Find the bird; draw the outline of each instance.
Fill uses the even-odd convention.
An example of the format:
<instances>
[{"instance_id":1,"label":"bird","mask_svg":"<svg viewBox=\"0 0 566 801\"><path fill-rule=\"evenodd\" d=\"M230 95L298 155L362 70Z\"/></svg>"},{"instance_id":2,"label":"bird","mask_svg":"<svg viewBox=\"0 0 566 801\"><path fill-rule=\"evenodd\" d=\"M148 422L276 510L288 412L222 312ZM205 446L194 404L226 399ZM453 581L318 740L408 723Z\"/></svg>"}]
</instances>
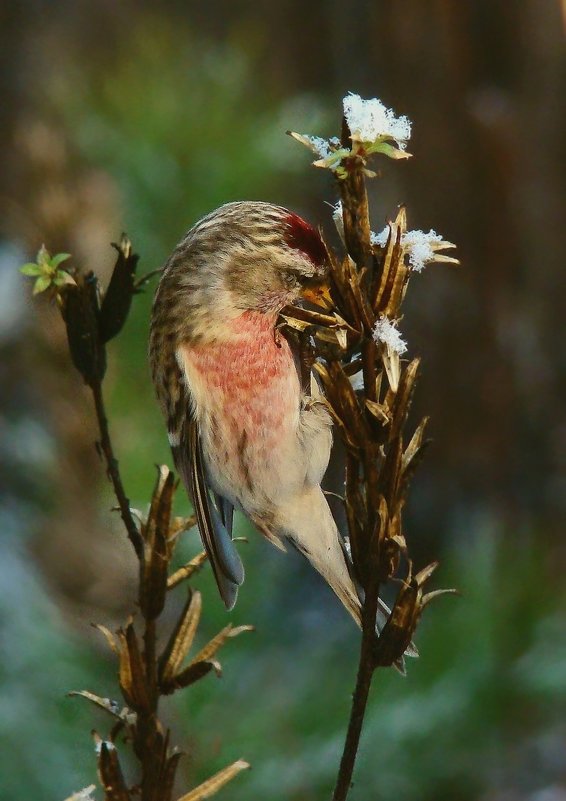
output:
<instances>
[{"instance_id":1,"label":"bird","mask_svg":"<svg viewBox=\"0 0 566 801\"><path fill-rule=\"evenodd\" d=\"M359 626L363 592L357 584L345 540L339 532L321 486L329 462L332 439L332 421L314 377L303 382L295 347L278 331L278 316L284 307L304 299L328 307L330 300L328 279L329 257L319 231L297 214L281 206L259 201L229 202L201 219L188 231L166 262L155 294L150 325L149 357L153 382L166 421L174 462L193 504L200 533L224 606L232 610L244 577L244 567L232 538L234 508L241 511L267 540L284 551L288 544L298 550L322 576ZM390 612L381 602L381 626Z\"/></svg>"}]
</instances>

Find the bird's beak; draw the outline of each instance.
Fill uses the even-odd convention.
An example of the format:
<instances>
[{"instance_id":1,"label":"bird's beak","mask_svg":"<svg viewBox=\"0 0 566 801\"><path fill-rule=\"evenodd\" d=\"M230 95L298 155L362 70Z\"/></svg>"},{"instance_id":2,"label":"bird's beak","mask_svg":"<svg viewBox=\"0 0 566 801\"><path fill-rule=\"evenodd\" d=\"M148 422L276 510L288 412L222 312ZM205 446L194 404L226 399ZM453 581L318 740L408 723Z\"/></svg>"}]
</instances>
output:
<instances>
[{"instance_id":1,"label":"bird's beak","mask_svg":"<svg viewBox=\"0 0 566 801\"><path fill-rule=\"evenodd\" d=\"M301 292L302 297L309 302L328 311L334 307L334 303L331 296L329 283L327 278L309 281L303 288Z\"/></svg>"}]
</instances>

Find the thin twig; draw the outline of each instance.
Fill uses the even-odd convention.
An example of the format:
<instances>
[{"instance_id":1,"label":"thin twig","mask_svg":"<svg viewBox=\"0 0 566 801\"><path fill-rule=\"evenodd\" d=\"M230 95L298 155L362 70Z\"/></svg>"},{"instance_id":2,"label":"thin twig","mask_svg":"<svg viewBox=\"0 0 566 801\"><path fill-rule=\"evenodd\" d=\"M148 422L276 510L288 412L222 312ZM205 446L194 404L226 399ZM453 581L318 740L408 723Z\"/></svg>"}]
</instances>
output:
<instances>
[{"instance_id":1,"label":"thin twig","mask_svg":"<svg viewBox=\"0 0 566 801\"><path fill-rule=\"evenodd\" d=\"M117 458L115 458L106 415L101 382L96 380L91 387L93 396L100 436L99 444L106 462L108 476L113 486L122 518L130 540L139 560L143 559L143 541L132 514L129 501L126 495L119 470Z\"/></svg>"},{"instance_id":2,"label":"thin twig","mask_svg":"<svg viewBox=\"0 0 566 801\"><path fill-rule=\"evenodd\" d=\"M344 747L332 800L337 801L345 801L351 786L354 767L359 747L359 743L375 667L374 652L376 635L375 628L377 614L379 591L379 582L375 580L368 586L362 610L362 637L356 684L353 696L351 711Z\"/></svg>"},{"instance_id":3,"label":"thin twig","mask_svg":"<svg viewBox=\"0 0 566 801\"><path fill-rule=\"evenodd\" d=\"M155 276L163 272L163 266L152 270L141 276L134 282L133 286L134 290L139 289L146 284Z\"/></svg>"}]
</instances>

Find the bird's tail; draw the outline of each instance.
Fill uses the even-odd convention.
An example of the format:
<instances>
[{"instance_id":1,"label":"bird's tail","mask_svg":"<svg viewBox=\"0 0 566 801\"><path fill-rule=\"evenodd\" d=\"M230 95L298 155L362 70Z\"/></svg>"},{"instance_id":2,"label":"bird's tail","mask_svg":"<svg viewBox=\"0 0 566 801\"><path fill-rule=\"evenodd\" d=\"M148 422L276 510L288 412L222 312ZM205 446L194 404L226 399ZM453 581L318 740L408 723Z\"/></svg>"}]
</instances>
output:
<instances>
[{"instance_id":1,"label":"bird's tail","mask_svg":"<svg viewBox=\"0 0 566 801\"><path fill-rule=\"evenodd\" d=\"M276 519L274 528L279 538L290 542L300 551L327 582L355 621L361 628L361 599L364 593L356 584L352 576L352 565L325 497L321 488L317 486L305 491L291 503L285 505L285 517ZM390 610L380 598L376 628L377 634L381 631L389 616ZM406 656L419 656L416 647L411 643L406 652Z\"/></svg>"},{"instance_id":2,"label":"bird's tail","mask_svg":"<svg viewBox=\"0 0 566 801\"><path fill-rule=\"evenodd\" d=\"M301 553L322 576L338 597L357 624L361 625L361 602L355 585L351 577L335 522L321 488L317 486L308 489L290 503L286 504L284 514L277 515L273 527L280 539L289 542Z\"/></svg>"}]
</instances>

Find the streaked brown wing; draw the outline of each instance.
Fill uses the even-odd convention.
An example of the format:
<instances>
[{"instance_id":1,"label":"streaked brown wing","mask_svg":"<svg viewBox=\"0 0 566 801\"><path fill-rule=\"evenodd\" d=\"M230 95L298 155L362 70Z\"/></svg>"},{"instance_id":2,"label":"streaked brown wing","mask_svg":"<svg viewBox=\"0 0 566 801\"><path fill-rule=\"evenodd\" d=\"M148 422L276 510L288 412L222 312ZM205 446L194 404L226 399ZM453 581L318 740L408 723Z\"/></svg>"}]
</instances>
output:
<instances>
[{"instance_id":1,"label":"streaked brown wing","mask_svg":"<svg viewBox=\"0 0 566 801\"><path fill-rule=\"evenodd\" d=\"M220 594L227 608L232 609L236 602L238 588L244 581L244 567L230 535L233 508L229 501L217 495L220 511L216 507L211 497L211 491L207 481L197 421L192 419L181 426L179 444L172 448L176 467L192 500L202 541L210 561Z\"/></svg>"}]
</instances>

